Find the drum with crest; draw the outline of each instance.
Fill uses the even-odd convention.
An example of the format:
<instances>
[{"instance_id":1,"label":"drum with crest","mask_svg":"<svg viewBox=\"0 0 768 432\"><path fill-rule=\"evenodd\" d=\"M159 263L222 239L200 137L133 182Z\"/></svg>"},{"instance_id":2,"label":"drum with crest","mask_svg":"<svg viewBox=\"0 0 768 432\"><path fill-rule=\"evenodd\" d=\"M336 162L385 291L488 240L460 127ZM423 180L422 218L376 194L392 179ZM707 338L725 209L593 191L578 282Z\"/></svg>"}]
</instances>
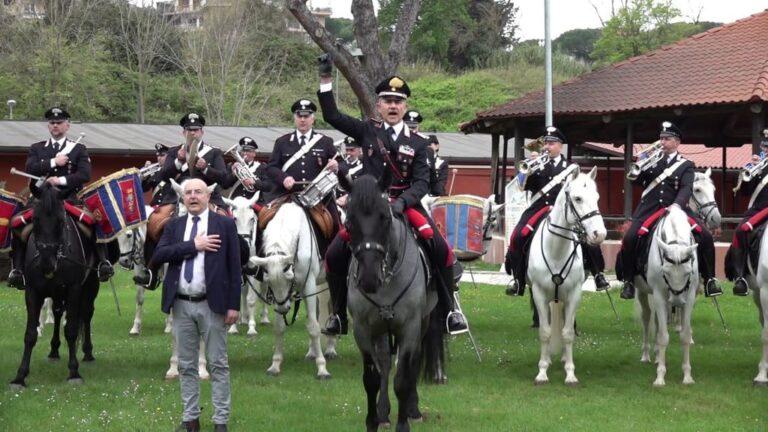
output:
<instances>
[{"instance_id":1,"label":"drum with crest","mask_svg":"<svg viewBox=\"0 0 768 432\"><path fill-rule=\"evenodd\" d=\"M106 243L116 239L119 234L126 230L136 228L147 221L142 187L138 169L132 168L119 171L101 179L89 185L79 193L79 197L93 216L97 242Z\"/></svg>"},{"instance_id":2,"label":"drum with crest","mask_svg":"<svg viewBox=\"0 0 768 432\"><path fill-rule=\"evenodd\" d=\"M1 189L0 190L0 252L8 252L11 248L11 218L24 207L24 201L14 193Z\"/></svg>"},{"instance_id":3,"label":"drum with crest","mask_svg":"<svg viewBox=\"0 0 768 432\"><path fill-rule=\"evenodd\" d=\"M303 207L308 209L313 207L321 202L335 190L338 185L338 178L336 174L328 170L323 170L311 183L306 186L304 190L300 192L297 196L299 202Z\"/></svg>"},{"instance_id":4,"label":"drum with crest","mask_svg":"<svg viewBox=\"0 0 768 432\"><path fill-rule=\"evenodd\" d=\"M483 242L484 218L484 211L485 199L471 195L456 195L437 198L431 206L431 215L439 231L444 237L458 259L463 261L476 259L485 253Z\"/></svg>"}]
</instances>

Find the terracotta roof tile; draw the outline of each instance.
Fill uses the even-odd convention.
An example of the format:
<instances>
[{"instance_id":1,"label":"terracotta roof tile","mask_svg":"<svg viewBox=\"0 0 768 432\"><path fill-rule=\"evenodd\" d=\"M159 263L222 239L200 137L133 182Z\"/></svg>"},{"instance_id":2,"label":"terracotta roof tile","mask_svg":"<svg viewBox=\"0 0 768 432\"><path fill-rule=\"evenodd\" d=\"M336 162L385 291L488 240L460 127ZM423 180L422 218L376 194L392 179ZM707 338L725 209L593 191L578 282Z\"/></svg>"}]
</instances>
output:
<instances>
[{"instance_id":1,"label":"terracotta roof tile","mask_svg":"<svg viewBox=\"0 0 768 432\"><path fill-rule=\"evenodd\" d=\"M618 112L651 108L726 103L741 103L759 100L768 100L768 10L734 22L711 29L656 50L580 76L553 87L553 104L555 114L584 114ZM544 114L543 90L527 94L519 98L485 111L478 112L475 119L462 127L487 119L531 116Z\"/></svg>"}]
</instances>

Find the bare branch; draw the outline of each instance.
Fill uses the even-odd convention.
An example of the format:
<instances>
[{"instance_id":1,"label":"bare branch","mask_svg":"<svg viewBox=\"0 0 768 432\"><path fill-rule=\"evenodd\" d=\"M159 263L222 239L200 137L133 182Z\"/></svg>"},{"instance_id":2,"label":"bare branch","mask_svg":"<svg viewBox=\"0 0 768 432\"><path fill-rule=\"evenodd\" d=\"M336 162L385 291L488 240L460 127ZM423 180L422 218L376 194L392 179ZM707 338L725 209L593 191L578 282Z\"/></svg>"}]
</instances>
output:
<instances>
[{"instance_id":1,"label":"bare branch","mask_svg":"<svg viewBox=\"0 0 768 432\"><path fill-rule=\"evenodd\" d=\"M398 18L397 23L388 52L389 61L387 65L387 72L394 72L402 61L406 54L407 50L407 46L420 9L420 0L406 0L403 4Z\"/></svg>"}]
</instances>

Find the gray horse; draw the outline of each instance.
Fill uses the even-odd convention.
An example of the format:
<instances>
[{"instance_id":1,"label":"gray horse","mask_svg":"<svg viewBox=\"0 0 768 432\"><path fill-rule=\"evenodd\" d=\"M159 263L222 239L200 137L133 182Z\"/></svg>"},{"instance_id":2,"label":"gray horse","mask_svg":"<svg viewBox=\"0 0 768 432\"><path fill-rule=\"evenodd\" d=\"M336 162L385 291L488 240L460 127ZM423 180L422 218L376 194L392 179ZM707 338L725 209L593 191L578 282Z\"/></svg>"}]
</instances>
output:
<instances>
[{"instance_id":1,"label":"gray horse","mask_svg":"<svg viewBox=\"0 0 768 432\"><path fill-rule=\"evenodd\" d=\"M350 235L350 245L353 255L349 271L349 309L352 316L354 337L363 357L364 368L363 379L367 397L367 431L375 431L380 425L387 427L390 408L388 383L393 353L397 352L397 371L393 381L399 406L396 431L410 431L409 420L419 421L423 418L418 407L417 385L424 353L425 376L432 376L443 349L442 326L429 324L434 320L439 321L439 313L436 309L437 297L435 290L428 290L428 266L411 230L402 219L393 217L384 193L387 180L380 184L373 177L363 176L355 182L350 194L346 225Z\"/></svg>"}]
</instances>

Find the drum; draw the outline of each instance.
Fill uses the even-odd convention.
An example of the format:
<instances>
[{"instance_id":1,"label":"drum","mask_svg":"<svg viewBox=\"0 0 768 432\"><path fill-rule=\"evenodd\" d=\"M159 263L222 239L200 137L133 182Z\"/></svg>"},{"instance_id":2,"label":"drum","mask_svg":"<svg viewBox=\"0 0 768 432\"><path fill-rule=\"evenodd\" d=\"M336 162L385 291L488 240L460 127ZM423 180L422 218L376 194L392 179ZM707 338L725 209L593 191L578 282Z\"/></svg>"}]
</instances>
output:
<instances>
[{"instance_id":1,"label":"drum","mask_svg":"<svg viewBox=\"0 0 768 432\"><path fill-rule=\"evenodd\" d=\"M328 170L324 170L302 191L298 194L297 199L303 207L309 209L320 203L323 199L332 193L338 185L338 178L336 174Z\"/></svg>"},{"instance_id":2,"label":"drum","mask_svg":"<svg viewBox=\"0 0 768 432\"><path fill-rule=\"evenodd\" d=\"M485 254L483 243L483 209L485 200L479 197L471 195L456 195L447 197L440 197L431 205L431 215L439 231L446 239L449 246L453 249L454 253L459 260L473 260Z\"/></svg>"},{"instance_id":3,"label":"drum","mask_svg":"<svg viewBox=\"0 0 768 432\"><path fill-rule=\"evenodd\" d=\"M13 193L0 188L0 252L5 252L10 251L11 247L11 224L10 224L12 216L22 209L24 205L24 201L19 197Z\"/></svg>"},{"instance_id":4,"label":"drum","mask_svg":"<svg viewBox=\"0 0 768 432\"><path fill-rule=\"evenodd\" d=\"M132 168L119 171L101 179L89 185L78 195L94 218L97 242L104 243L112 241L123 231L135 228L146 222L147 217L144 203L142 186L138 169Z\"/></svg>"}]
</instances>

